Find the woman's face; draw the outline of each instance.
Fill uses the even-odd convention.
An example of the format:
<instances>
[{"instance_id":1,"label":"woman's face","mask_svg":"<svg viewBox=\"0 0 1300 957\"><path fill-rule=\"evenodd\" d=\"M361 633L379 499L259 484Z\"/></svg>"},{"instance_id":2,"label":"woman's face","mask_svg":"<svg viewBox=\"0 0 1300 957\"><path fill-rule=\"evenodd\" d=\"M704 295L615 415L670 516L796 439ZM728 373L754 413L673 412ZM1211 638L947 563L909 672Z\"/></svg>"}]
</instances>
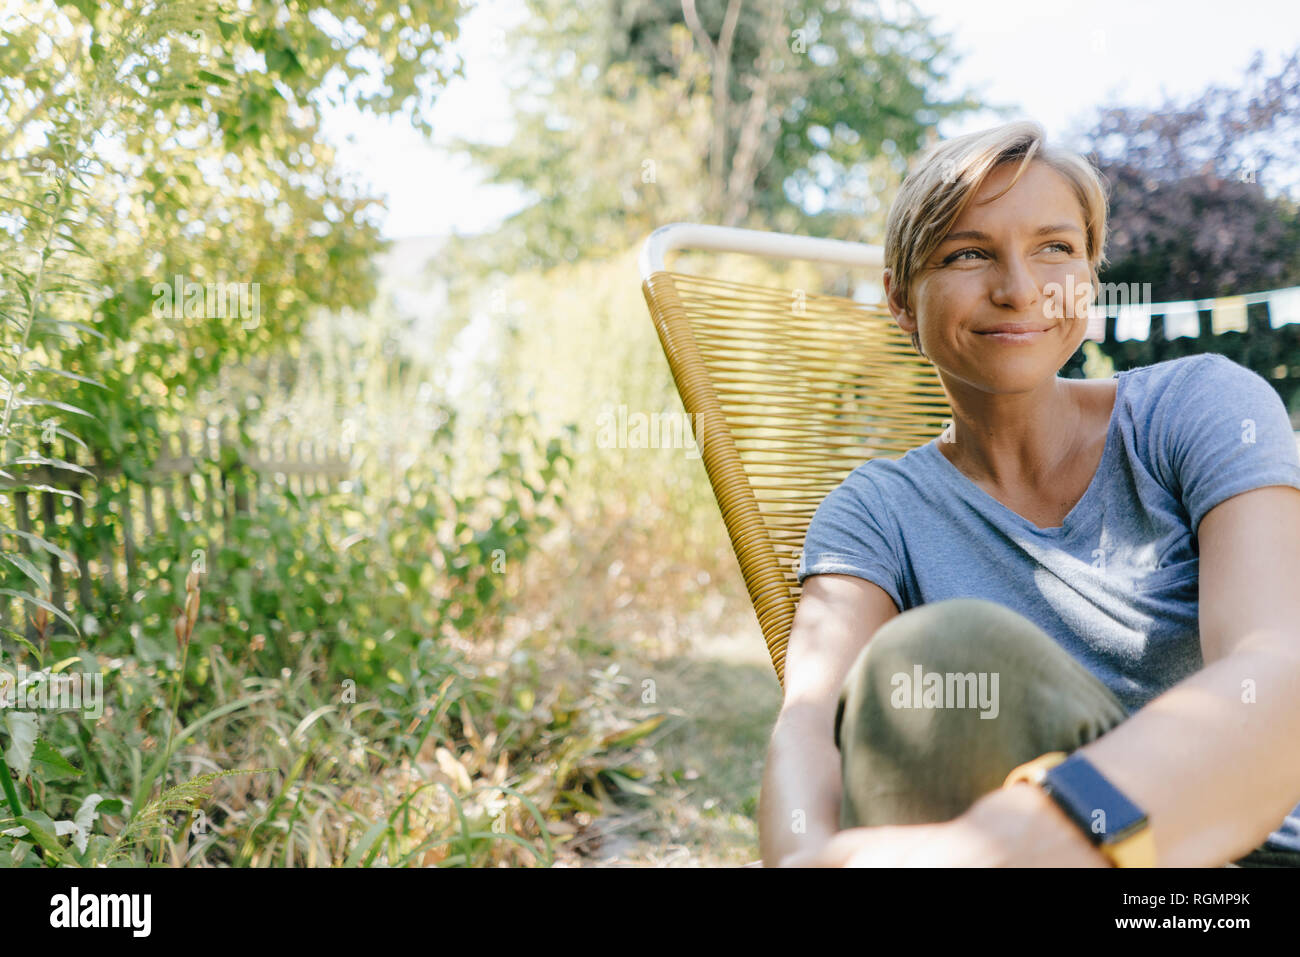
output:
<instances>
[{"instance_id":1,"label":"woman's face","mask_svg":"<svg viewBox=\"0 0 1300 957\"><path fill-rule=\"evenodd\" d=\"M1031 161L1016 185L993 202L984 202L1011 181L1018 163L1007 163L993 171L932 255L914 277L907 314L896 306L897 290L889 289L894 315L903 331L919 330L923 353L940 369L992 392L1017 392L1032 389L1045 378L1053 377L1077 350L1086 335L1092 276L1087 256L1083 211L1068 181L1045 163ZM995 329L1018 329L1020 334L994 334Z\"/></svg>"}]
</instances>

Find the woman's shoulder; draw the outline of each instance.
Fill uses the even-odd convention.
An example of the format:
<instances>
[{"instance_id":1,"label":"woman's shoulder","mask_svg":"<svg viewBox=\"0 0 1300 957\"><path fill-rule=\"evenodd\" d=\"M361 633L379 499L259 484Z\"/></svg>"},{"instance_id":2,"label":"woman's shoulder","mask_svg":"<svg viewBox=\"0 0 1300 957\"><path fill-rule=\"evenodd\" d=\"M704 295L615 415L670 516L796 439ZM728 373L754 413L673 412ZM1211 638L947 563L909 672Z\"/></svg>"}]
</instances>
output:
<instances>
[{"instance_id":1,"label":"woman's shoulder","mask_svg":"<svg viewBox=\"0 0 1300 957\"><path fill-rule=\"evenodd\" d=\"M931 466L926 461L926 446L918 446L899 455L881 454L866 459L853 469L826 495L821 504L822 511L846 509L858 513L864 512L880 517L888 514L890 501L897 501L908 492L907 486L923 482L922 470Z\"/></svg>"},{"instance_id":2,"label":"woman's shoulder","mask_svg":"<svg viewBox=\"0 0 1300 957\"><path fill-rule=\"evenodd\" d=\"M1215 409L1229 410L1244 400L1248 406L1257 399L1266 402L1280 401L1272 384L1257 372L1219 353L1197 353L1115 373L1116 378L1125 378L1124 388L1125 402L1135 420L1157 420L1175 422L1200 417Z\"/></svg>"},{"instance_id":3,"label":"woman's shoulder","mask_svg":"<svg viewBox=\"0 0 1300 957\"><path fill-rule=\"evenodd\" d=\"M920 475L934 468L932 454L938 452L934 445L935 439L909 449L900 454L875 456L863 462L845 478L844 483L859 489L869 489L871 494L888 494L902 484L914 483Z\"/></svg>"},{"instance_id":4,"label":"woman's shoulder","mask_svg":"<svg viewBox=\"0 0 1300 957\"><path fill-rule=\"evenodd\" d=\"M1229 358L1216 353L1199 353L1163 360L1150 364L1116 372L1113 378L1120 379L1127 379L1126 386L1140 384L1147 386L1158 386L1163 389L1203 372L1210 368L1221 369L1221 363L1237 366Z\"/></svg>"}]
</instances>

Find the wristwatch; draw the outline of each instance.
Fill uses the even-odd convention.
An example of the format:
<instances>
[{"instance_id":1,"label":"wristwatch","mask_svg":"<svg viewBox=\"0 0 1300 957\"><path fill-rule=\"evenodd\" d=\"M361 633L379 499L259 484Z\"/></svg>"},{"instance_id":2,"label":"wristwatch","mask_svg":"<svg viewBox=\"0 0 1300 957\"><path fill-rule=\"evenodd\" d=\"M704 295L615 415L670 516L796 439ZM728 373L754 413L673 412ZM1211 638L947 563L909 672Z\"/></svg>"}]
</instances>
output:
<instances>
[{"instance_id":1,"label":"wristwatch","mask_svg":"<svg viewBox=\"0 0 1300 957\"><path fill-rule=\"evenodd\" d=\"M1005 779L1004 788L1023 781L1038 785L1083 832L1093 845L1116 867L1156 867L1155 846L1147 815L1112 784L1082 755L1058 751L1047 753L1014 769Z\"/></svg>"}]
</instances>

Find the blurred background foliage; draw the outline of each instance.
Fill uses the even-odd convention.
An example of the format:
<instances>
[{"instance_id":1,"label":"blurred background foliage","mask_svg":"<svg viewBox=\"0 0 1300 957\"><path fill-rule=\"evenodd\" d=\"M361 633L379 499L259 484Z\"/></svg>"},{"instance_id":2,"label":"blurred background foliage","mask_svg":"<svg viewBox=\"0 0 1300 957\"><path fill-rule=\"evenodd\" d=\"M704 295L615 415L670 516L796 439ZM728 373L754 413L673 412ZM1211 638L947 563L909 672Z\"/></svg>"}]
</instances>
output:
<instances>
[{"instance_id":1,"label":"blurred background foliage","mask_svg":"<svg viewBox=\"0 0 1300 957\"><path fill-rule=\"evenodd\" d=\"M62 711L4 715L0 865L170 864L536 865L610 857L635 834L727 864L757 857L754 817L766 732L780 697L701 463L687 448L607 448L598 440L601 416L682 411L638 284L635 257L648 232L671 221L710 222L880 243L892 193L940 122L994 107L951 85L951 44L913 4L738 0L528 0L529 22L509 37L515 135L507 143L457 142L488 183L521 187L531 200L494 230L429 247L381 240L378 201L346 178L321 130L325 110L350 103L430 133L430 105L462 68L454 48L468 6L452 0L310 0L289 7L275 1L24 0L5 13L0 36L0 269L4 587L12 601L0 670L103 671L107 708L96 721ZM1157 299L1247 291L1297 282L1297 210L1281 188L1294 135L1295 59L1276 77L1254 70L1237 90L1149 113L1116 105L1076 138L1114 183L1110 280L1153 281ZM229 427L232 440L180 479L197 498L131 539L127 501L172 456L172 435ZM874 277L741 257L680 256L673 265L750 282L860 296ZM261 309L248 318L158 310L158 283L258 283ZM330 450L345 475L309 489L255 463L260 450L303 440ZM1169 343L1106 343L1078 355L1066 374L1141 363L1157 349L1238 349L1206 338ZM1283 331L1240 350L1254 368L1287 364L1292 347ZM52 503L54 519L20 535L19 495ZM411 276L437 291L433 322L411 305ZM243 488L249 500L213 519L206 506ZM50 562L69 580L65 608L56 608ZM76 581L86 553L93 581Z\"/></svg>"},{"instance_id":2,"label":"blurred background foliage","mask_svg":"<svg viewBox=\"0 0 1300 957\"><path fill-rule=\"evenodd\" d=\"M1110 184L1111 223L1103 282L1149 284L1155 302L1205 299L1300 285L1300 207L1297 203L1300 170L1295 160L1300 131L1300 52L1292 52L1272 74L1266 71L1262 55L1256 55L1235 88L1213 87L1185 100L1169 99L1154 110L1117 105L1099 110L1094 122L1077 135ZM1249 331L1213 334L1206 312L1201 313L1201 336L1165 340L1161 321L1154 321L1147 340L1114 341L1113 321L1100 351L1118 368L1130 368L1201 351L1219 352L1272 380L1290 411L1300 420L1300 326L1290 324L1272 329L1262 303L1248 309Z\"/></svg>"}]
</instances>

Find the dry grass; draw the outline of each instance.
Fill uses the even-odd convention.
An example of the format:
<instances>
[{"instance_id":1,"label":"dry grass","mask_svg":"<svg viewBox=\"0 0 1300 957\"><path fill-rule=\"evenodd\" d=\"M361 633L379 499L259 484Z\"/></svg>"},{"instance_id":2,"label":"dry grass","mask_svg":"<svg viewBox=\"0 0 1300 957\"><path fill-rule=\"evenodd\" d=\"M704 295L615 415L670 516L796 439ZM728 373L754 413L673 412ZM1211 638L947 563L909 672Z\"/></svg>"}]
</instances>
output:
<instances>
[{"instance_id":1,"label":"dry grass","mask_svg":"<svg viewBox=\"0 0 1300 957\"><path fill-rule=\"evenodd\" d=\"M557 848L556 866L739 866L758 860L757 802L768 737L780 706L780 690L735 561L715 514L716 529L697 530L697 542L674 555L663 547L664 530L656 524L665 513L643 505L636 509L618 506L553 536L542 556L530 561L529 576L517 598L527 617L555 638L548 663L553 672L543 681L597 674L622 682L625 692L610 703L616 717L628 720L654 709L671 717L643 743L642 759L658 772L651 794L583 822ZM500 645L492 653L508 654L512 649ZM517 621L512 632L527 630Z\"/></svg>"}]
</instances>

